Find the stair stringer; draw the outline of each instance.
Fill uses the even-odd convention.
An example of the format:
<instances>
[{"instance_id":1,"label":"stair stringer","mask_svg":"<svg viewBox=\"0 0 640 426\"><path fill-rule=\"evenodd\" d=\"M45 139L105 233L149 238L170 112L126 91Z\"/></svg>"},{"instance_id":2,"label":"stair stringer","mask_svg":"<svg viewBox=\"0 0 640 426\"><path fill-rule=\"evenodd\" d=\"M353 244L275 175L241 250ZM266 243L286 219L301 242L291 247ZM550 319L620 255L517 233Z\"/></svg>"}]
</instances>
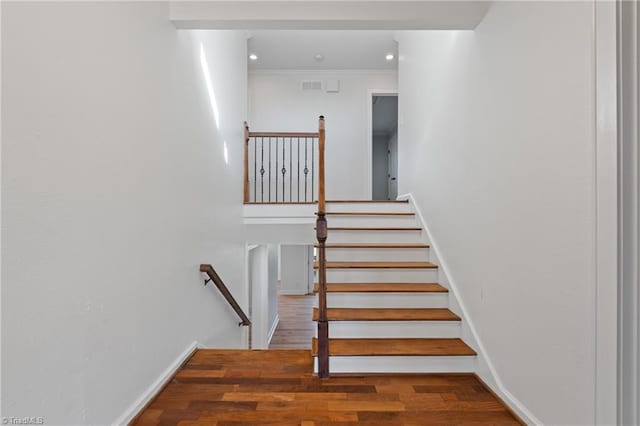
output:
<instances>
[{"instance_id":1,"label":"stair stringer","mask_svg":"<svg viewBox=\"0 0 640 426\"><path fill-rule=\"evenodd\" d=\"M423 242L430 246L430 261L439 266L439 284L449 289L449 309L462 318L461 325L461 338L478 353L475 360L476 375L488 385L497 396L523 420L528 424L542 425L541 421L535 417L532 412L506 388L495 368L478 334L473 321L469 314L447 264L442 255L426 221L412 194L408 193L397 196L397 200L409 199L409 205L416 215L416 219L422 228Z\"/></svg>"}]
</instances>

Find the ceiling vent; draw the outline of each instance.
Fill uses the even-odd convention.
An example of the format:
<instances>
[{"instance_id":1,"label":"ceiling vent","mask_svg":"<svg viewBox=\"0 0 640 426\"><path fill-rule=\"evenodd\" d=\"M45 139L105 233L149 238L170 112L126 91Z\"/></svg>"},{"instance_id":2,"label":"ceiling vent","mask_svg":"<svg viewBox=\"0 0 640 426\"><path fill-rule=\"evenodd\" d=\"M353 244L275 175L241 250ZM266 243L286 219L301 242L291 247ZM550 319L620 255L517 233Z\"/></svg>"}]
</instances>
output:
<instances>
[{"instance_id":1,"label":"ceiling vent","mask_svg":"<svg viewBox=\"0 0 640 426\"><path fill-rule=\"evenodd\" d=\"M301 86L303 91L317 91L322 90L322 81L318 80L304 80L306 81L302 81L302 86Z\"/></svg>"}]
</instances>

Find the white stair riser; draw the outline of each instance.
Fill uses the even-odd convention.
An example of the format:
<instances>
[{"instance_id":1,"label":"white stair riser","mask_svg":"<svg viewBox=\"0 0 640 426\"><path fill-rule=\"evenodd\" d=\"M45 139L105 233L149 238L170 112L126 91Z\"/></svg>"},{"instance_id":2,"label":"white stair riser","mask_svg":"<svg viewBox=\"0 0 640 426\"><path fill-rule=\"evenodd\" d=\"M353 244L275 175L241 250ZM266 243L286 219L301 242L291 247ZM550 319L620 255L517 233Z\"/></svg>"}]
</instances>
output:
<instances>
[{"instance_id":1,"label":"white stair riser","mask_svg":"<svg viewBox=\"0 0 640 426\"><path fill-rule=\"evenodd\" d=\"M329 229L327 243L422 243L422 232L418 230L388 231L352 230L336 230Z\"/></svg>"},{"instance_id":2,"label":"white stair riser","mask_svg":"<svg viewBox=\"0 0 640 426\"><path fill-rule=\"evenodd\" d=\"M355 216L327 215L327 222L330 226L345 227L343 226L354 227L414 227L418 226L414 216Z\"/></svg>"},{"instance_id":3,"label":"white stair riser","mask_svg":"<svg viewBox=\"0 0 640 426\"><path fill-rule=\"evenodd\" d=\"M332 261L429 261L429 249L427 248L337 248L327 248L327 260Z\"/></svg>"},{"instance_id":4,"label":"white stair riser","mask_svg":"<svg viewBox=\"0 0 640 426\"><path fill-rule=\"evenodd\" d=\"M448 293L327 293L327 306L330 308L448 308Z\"/></svg>"},{"instance_id":5,"label":"white stair riser","mask_svg":"<svg viewBox=\"0 0 640 426\"><path fill-rule=\"evenodd\" d=\"M418 282L438 282L438 269L327 269L327 282L346 282L350 283L355 282L381 282L385 283L392 282L409 282L413 283Z\"/></svg>"},{"instance_id":6,"label":"white stair riser","mask_svg":"<svg viewBox=\"0 0 640 426\"><path fill-rule=\"evenodd\" d=\"M458 321L331 321L329 324L329 334L330 338L459 338L461 331L461 323Z\"/></svg>"},{"instance_id":7,"label":"white stair riser","mask_svg":"<svg viewBox=\"0 0 640 426\"><path fill-rule=\"evenodd\" d=\"M470 373L478 370L478 362L475 356L330 356L330 373ZM329 325L330 338L462 338L463 329L460 321L331 321ZM449 293L328 293L327 303L330 308L442 308L449 306ZM327 269L327 281L335 283L347 282L439 282L439 272L437 269ZM328 249L327 255L328 261L428 261L431 253L427 249ZM422 243L426 240L423 231L343 231L329 230L328 243ZM408 227L421 226L415 216L336 216L328 215L329 227ZM328 212L414 212L409 203L329 203ZM318 359L314 356L314 372L318 370Z\"/></svg>"},{"instance_id":8,"label":"white stair riser","mask_svg":"<svg viewBox=\"0 0 640 426\"><path fill-rule=\"evenodd\" d=\"M378 202L374 203L327 203L326 207L328 212L393 212L414 213L409 203L395 203L393 202L389 203Z\"/></svg>"},{"instance_id":9,"label":"white stair riser","mask_svg":"<svg viewBox=\"0 0 640 426\"><path fill-rule=\"evenodd\" d=\"M477 362L476 357L460 356L353 356L349 357L345 356L331 356L329 360L330 370L331 373L470 373L475 371ZM314 372L317 373L317 357L314 357Z\"/></svg>"}]
</instances>

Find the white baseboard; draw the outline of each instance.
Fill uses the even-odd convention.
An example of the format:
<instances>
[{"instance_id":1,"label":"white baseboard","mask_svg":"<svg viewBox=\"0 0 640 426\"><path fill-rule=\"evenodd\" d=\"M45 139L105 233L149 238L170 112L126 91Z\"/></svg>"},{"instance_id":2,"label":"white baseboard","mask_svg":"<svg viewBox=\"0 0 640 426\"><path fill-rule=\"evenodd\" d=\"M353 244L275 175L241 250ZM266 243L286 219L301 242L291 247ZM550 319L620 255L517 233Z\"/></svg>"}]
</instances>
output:
<instances>
[{"instance_id":1,"label":"white baseboard","mask_svg":"<svg viewBox=\"0 0 640 426\"><path fill-rule=\"evenodd\" d=\"M200 347L196 340L187 347L137 399L134 403L127 408L124 413L111 424L116 425L128 425L146 406L157 394L173 376L189 357Z\"/></svg>"},{"instance_id":2,"label":"white baseboard","mask_svg":"<svg viewBox=\"0 0 640 426\"><path fill-rule=\"evenodd\" d=\"M411 193L398 195L397 200L408 199L429 241L430 246L438 260L440 271L444 274L449 285L452 296L456 299L464 321L465 321L477 347L475 348L478 353L478 359L485 364L489 373L490 377L486 377L480 370L476 372L495 393L526 423L532 425L540 425L543 423L538 419L512 394L507 390L500 378L477 332L474 322L470 316L456 284L451 274L447 264L438 248L437 244L433 237L420 209Z\"/></svg>"},{"instance_id":3,"label":"white baseboard","mask_svg":"<svg viewBox=\"0 0 640 426\"><path fill-rule=\"evenodd\" d=\"M276 316L276 317L268 333L267 340L267 349L272 339L276 329L279 323L279 317L277 313Z\"/></svg>"}]
</instances>

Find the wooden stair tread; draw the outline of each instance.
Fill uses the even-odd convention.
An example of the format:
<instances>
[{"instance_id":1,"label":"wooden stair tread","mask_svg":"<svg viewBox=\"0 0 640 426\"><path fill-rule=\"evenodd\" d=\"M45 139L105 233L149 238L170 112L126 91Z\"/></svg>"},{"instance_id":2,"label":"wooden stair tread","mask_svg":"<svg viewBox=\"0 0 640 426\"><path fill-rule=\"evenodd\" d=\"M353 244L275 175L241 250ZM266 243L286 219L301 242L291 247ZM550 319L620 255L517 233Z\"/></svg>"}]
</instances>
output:
<instances>
[{"instance_id":1,"label":"wooden stair tread","mask_svg":"<svg viewBox=\"0 0 640 426\"><path fill-rule=\"evenodd\" d=\"M431 247L427 244L415 243L329 243L325 244L325 248L361 248L384 249L423 249ZM318 243L314 245L318 248Z\"/></svg>"},{"instance_id":2,"label":"wooden stair tread","mask_svg":"<svg viewBox=\"0 0 640 426\"><path fill-rule=\"evenodd\" d=\"M427 338L423 339L409 338L369 338L365 339L355 338L345 339L329 339L329 354L332 356L475 356L476 352L459 338ZM313 338L312 343L312 355L317 357L318 347L317 338Z\"/></svg>"},{"instance_id":3,"label":"wooden stair tread","mask_svg":"<svg viewBox=\"0 0 640 426\"><path fill-rule=\"evenodd\" d=\"M461 321L460 317L446 308L343 308L327 308L327 317L329 321ZM317 308L313 308L313 321L317 321L319 312Z\"/></svg>"},{"instance_id":4,"label":"wooden stair tread","mask_svg":"<svg viewBox=\"0 0 640 426\"><path fill-rule=\"evenodd\" d=\"M398 261L391 262L385 261L374 261L370 262L366 261L326 261L326 269L435 269L439 267L431 262L420 262L412 261L408 262ZM318 269L318 263L317 260L314 264L314 269Z\"/></svg>"},{"instance_id":5,"label":"wooden stair tread","mask_svg":"<svg viewBox=\"0 0 640 426\"><path fill-rule=\"evenodd\" d=\"M449 290L437 283L327 283L327 293L402 293L406 292L419 293L447 293ZM314 283L314 292L317 293L318 289L318 283Z\"/></svg>"},{"instance_id":6,"label":"wooden stair tread","mask_svg":"<svg viewBox=\"0 0 640 426\"><path fill-rule=\"evenodd\" d=\"M408 199L400 200L366 200L361 199L357 200L326 200L326 203L408 203L409 201Z\"/></svg>"},{"instance_id":7,"label":"wooden stair tread","mask_svg":"<svg viewBox=\"0 0 640 426\"><path fill-rule=\"evenodd\" d=\"M420 231L423 229L419 227L328 227L327 229L330 231L389 231Z\"/></svg>"},{"instance_id":8,"label":"wooden stair tread","mask_svg":"<svg viewBox=\"0 0 640 426\"><path fill-rule=\"evenodd\" d=\"M325 214L330 215L355 216L415 216L415 213L407 212L328 212Z\"/></svg>"}]
</instances>

